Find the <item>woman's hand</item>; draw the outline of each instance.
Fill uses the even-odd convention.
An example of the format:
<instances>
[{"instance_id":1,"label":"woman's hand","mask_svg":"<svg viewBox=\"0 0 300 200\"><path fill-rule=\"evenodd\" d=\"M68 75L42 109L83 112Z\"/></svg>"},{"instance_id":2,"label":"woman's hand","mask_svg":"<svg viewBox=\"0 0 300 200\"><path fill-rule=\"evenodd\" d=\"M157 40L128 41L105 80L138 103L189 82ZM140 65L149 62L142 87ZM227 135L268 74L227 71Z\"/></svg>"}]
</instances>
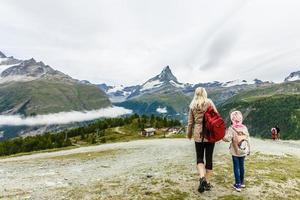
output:
<instances>
[{"instance_id":1,"label":"woman's hand","mask_svg":"<svg viewBox=\"0 0 300 200\"><path fill-rule=\"evenodd\" d=\"M190 141L192 138L192 134L187 134L187 137Z\"/></svg>"}]
</instances>

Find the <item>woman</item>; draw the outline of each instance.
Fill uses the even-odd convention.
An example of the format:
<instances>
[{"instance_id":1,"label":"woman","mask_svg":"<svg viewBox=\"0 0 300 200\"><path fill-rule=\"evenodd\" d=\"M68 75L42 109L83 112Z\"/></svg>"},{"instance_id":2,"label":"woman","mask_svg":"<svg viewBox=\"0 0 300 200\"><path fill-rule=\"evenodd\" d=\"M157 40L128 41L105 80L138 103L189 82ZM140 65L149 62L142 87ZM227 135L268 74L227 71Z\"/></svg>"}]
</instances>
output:
<instances>
[{"instance_id":1,"label":"woman","mask_svg":"<svg viewBox=\"0 0 300 200\"><path fill-rule=\"evenodd\" d=\"M197 167L200 177L198 190L201 194L206 190L210 190L211 186L209 180L212 174L213 162L212 160L215 143L211 143L207 141L203 135L203 118L205 113L209 106L212 106L215 111L218 112L214 104L211 100L207 98L207 93L204 88L198 87L195 91L194 97L189 107L188 127L188 131L187 135L190 140L194 134L195 145L197 160ZM205 155L205 165L204 162L204 153Z\"/></svg>"}]
</instances>

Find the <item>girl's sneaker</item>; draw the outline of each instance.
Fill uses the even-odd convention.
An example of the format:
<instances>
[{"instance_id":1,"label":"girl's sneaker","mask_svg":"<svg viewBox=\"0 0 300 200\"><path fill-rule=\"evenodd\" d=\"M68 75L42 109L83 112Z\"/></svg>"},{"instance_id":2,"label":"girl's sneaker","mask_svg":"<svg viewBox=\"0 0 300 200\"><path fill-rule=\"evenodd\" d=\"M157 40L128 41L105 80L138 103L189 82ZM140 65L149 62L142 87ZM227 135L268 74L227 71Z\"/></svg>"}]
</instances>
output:
<instances>
[{"instance_id":1,"label":"girl's sneaker","mask_svg":"<svg viewBox=\"0 0 300 200\"><path fill-rule=\"evenodd\" d=\"M246 186L243 182L241 185L241 188L245 188Z\"/></svg>"},{"instance_id":2,"label":"girl's sneaker","mask_svg":"<svg viewBox=\"0 0 300 200\"><path fill-rule=\"evenodd\" d=\"M233 187L236 191L241 192L241 185L239 184L234 184Z\"/></svg>"}]
</instances>

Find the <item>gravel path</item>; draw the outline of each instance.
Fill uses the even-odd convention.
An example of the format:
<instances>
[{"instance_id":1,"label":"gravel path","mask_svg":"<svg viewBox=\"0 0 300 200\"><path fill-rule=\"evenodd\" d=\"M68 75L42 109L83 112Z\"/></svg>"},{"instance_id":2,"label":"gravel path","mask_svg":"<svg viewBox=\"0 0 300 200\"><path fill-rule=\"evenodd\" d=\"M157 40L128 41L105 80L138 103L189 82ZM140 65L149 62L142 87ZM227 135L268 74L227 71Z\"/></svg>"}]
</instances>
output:
<instances>
[{"instance_id":1,"label":"gravel path","mask_svg":"<svg viewBox=\"0 0 300 200\"><path fill-rule=\"evenodd\" d=\"M41 153L30 155L0 159L0 198L25 199L47 199L51 198L58 199L63 199L63 196L56 196L62 187L70 189L99 182L104 182L109 179L145 169L175 163L186 162L191 163L195 162L194 155L194 146L193 142L186 139L156 139L154 140L142 140L127 142L85 147L48 153ZM300 157L300 142L296 141L290 142L253 139L251 141L253 151L258 151L269 154L288 154L295 155ZM221 142L216 145L216 153L227 153L228 149L228 143Z\"/></svg>"}]
</instances>

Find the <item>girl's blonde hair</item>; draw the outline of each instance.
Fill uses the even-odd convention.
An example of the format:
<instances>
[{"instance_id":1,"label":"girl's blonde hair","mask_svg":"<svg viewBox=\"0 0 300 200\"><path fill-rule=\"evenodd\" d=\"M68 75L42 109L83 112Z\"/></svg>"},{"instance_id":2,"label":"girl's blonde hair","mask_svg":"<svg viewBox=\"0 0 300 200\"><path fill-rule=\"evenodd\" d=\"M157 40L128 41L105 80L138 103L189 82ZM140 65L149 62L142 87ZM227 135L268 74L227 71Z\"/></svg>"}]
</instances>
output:
<instances>
[{"instance_id":1,"label":"girl's blonde hair","mask_svg":"<svg viewBox=\"0 0 300 200\"><path fill-rule=\"evenodd\" d=\"M190 104L190 109L197 108L198 108L202 109L204 106L207 101L208 103L207 93L205 89L206 88L199 87L197 89L196 87L195 93L193 99Z\"/></svg>"}]
</instances>

